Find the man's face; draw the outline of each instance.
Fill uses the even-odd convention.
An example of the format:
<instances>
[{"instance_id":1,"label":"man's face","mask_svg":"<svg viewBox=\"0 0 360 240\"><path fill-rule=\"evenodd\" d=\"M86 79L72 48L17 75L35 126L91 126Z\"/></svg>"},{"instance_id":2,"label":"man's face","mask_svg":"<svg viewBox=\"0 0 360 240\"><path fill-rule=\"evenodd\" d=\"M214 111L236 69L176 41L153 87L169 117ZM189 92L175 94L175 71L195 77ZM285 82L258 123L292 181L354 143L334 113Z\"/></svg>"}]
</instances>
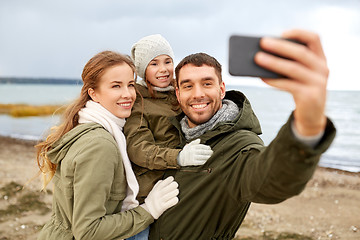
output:
<instances>
[{"instance_id":1,"label":"man's face","mask_svg":"<svg viewBox=\"0 0 360 240\"><path fill-rule=\"evenodd\" d=\"M178 82L179 86L176 90L177 98L182 109L189 119L188 123L191 128L208 121L222 106L222 100L225 95L225 86L224 82L219 83L219 79L216 74L214 68L206 65L200 67L190 64L188 64L180 69L179 73Z\"/></svg>"}]
</instances>

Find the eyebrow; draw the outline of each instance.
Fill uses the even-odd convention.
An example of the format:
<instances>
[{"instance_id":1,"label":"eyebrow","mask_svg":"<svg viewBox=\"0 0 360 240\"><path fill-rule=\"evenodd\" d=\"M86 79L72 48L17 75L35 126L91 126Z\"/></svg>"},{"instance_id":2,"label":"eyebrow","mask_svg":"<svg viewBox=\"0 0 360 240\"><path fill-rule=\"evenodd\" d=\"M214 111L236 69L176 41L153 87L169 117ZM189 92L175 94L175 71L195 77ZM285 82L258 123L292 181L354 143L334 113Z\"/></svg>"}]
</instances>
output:
<instances>
[{"instance_id":1,"label":"eyebrow","mask_svg":"<svg viewBox=\"0 0 360 240\"><path fill-rule=\"evenodd\" d=\"M190 82L190 79L183 79L185 80L181 80L179 84L180 85L182 85L186 83Z\"/></svg>"},{"instance_id":2,"label":"eyebrow","mask_svg":"<svg viewBox=\"0 0 360 240\"><path fill-rule=\"evenodd\" d=\"M211 77L212 76L208 76L203 78L202 77L201 81L206 81L211 80L215 81L215 78ZM179 85L181 85L187 83L191 81L190 79L184 79L180 81Z\"/></svg>"},{"instance_id":3,"label":"eyebrow","mask_svg":"<svg viewBox=\"0 0 360 240\"><path fill-rule=\"evenodd\" d=\"M114 80L116 81L112 81L111 84L117 83L118 84L124 83L122 82L124 81L120 81ZM131 82L135 82L135 80L131 79L133 80L128 81Z\"/></svg>"},{"instance_id":4,"label":"eyebrow","mask_svg":"<svg viewBox=\"0 0 360 240\"><path fill-rule=\"evenodd\" d=\"M120 81L115 81L117 80L111 82L112 84L115 83L119 83L119 84L124 82Z\"/></svg>"}]
</instances>

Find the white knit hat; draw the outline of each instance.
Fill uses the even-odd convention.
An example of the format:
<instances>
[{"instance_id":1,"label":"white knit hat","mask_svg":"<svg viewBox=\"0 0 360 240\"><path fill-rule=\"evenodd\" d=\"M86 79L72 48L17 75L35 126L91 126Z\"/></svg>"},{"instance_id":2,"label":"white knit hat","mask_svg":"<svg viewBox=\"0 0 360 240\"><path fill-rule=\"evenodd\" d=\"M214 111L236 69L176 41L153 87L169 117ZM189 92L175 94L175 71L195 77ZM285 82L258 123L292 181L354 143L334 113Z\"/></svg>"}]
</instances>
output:
<instances>
[{"instance_id":1,"label":"white knit hat","mask_svg":"<svg viewBox=\"0 0 360 240\"><path fill-rule=\"evenodd\" d=\"M174 59L174 54L172 49L170 45L166 39L159 34L154 34L156 35L151 35L144 37L132 46L131 53L132 58L135 64L136 69L138 76L144 79L145 75L145 71L147 67L151 60L160 55L167 55L173 59Z\"/></svg>"}]
</instances>

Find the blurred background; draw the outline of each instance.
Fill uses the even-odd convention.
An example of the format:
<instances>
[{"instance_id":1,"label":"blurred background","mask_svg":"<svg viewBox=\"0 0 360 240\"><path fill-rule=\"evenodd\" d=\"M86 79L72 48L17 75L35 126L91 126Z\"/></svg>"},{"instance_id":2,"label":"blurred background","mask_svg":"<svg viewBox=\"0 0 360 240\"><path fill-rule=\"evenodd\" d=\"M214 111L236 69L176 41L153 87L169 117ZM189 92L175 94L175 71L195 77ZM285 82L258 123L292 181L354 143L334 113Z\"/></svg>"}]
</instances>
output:
<instances>
[{"instance_id":1,"label":"blurred background","mask_svg":"<svg viewBox=\"0 0 360 240\"><path fill-rule=\"evenodd\" d=\"M132 44L144 36L160 32L171 44L176 55L175 64L188 54L202 51L215 56L227 70L228 39L231 34L243 34L279 36L284 30L294 28L303 28L317 32L321 36L331 72L328 88L333 89L360 90L360 77L358 72L360 49L360 0L294 0L290 1L280 0L267 1L263 0L246 1L242 0L184 0L180 1L170 0L155 0L151 1L141 0L124 1L112 0L31 0L1 0L0 5L0 76L68 78L80 78L81 70L88 59L98 52L106 49L129 53ZM228 77L227 82L237 84L263 84L258 81L242 79L235 79Z\"/></svg>"},{"instance_id":2,"label":"blurred background","mask_svg":"<svg viewBox=\"0 0 360 240\"><path fill-rule=\"evenodd\" d=\"M199 52L205 52L217 58L223 66L224 80L228 89L242 90L249 98L262 124L264 142L268 144L288 117L293 108L292 98L288 94L266 87L262 81L256 78L232 77L227 73L228 57L228 38L233 34L280 36L285 29L302 28L316 32L320 35L327 58L330 71L328 86L329 92L327 113L334 121L338 129L338 135L332 147L324 156L321 162L323 166L338 168L350 171L360 171L360 131L357 126L360 121L360 75L358 74L360 50L360 0L294 0L290 1L280 0L267 1L263 0L246 1L242 0L201 0L195 1L155 0L151 1L85 0L72 1L68 0L0 0L0 81L0 104L29 104L33 105L54 104L65 104L76 97L81 87L80 78L83 66L95 54L104 50L111 50L129 54L132 45L141 38L150 34L160 33L170 42L175 53L175 65L188 54ZM59 115L35 117L16 117L6 114L0 114L0 135L29 139L39 139L44 136L49 127L58 123ZM8 78L16 78L18 83L10 82ZM34 84L39 79L47 79L41 83Z\"/></svg>"}]
</instances>

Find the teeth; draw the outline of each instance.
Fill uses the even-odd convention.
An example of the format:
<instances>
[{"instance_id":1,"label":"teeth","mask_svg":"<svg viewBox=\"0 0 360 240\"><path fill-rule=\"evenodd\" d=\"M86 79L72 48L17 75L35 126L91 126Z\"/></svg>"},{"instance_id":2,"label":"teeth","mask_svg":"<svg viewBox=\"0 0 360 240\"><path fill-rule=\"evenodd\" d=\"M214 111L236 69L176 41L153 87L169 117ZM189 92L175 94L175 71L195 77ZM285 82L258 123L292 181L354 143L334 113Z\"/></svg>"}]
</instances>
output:
<instances>
[{"instance_id":1,"label":"teeth","mask_svg":"<svg viewBox=\"0 0 360 240\"><path fill-rule=\"evenodd\" d=\"M130 103L122 103L118 105L120 105L120 106L124 107L128 107L132 104Z\"/></svg>"},{"instance_id":2,"label":"teeth","mask_svg":"<svg viewBox=\"0 0 360 240\"><path fill-rule=\"evenodd\" d=\"M159 77L156 79L162 80L167 79L167 77Z\"/></svg>"},{"instance_id":3,"label":"teeth","mask_svg":"<svg viewBox=\"0 0 360 240\"><path fill-rule=\"evenodd\" d=\"M191 106L194 108L197 109L205 108L207 105L208 104L195 104Z\"/></svg>"}]
</instances>

